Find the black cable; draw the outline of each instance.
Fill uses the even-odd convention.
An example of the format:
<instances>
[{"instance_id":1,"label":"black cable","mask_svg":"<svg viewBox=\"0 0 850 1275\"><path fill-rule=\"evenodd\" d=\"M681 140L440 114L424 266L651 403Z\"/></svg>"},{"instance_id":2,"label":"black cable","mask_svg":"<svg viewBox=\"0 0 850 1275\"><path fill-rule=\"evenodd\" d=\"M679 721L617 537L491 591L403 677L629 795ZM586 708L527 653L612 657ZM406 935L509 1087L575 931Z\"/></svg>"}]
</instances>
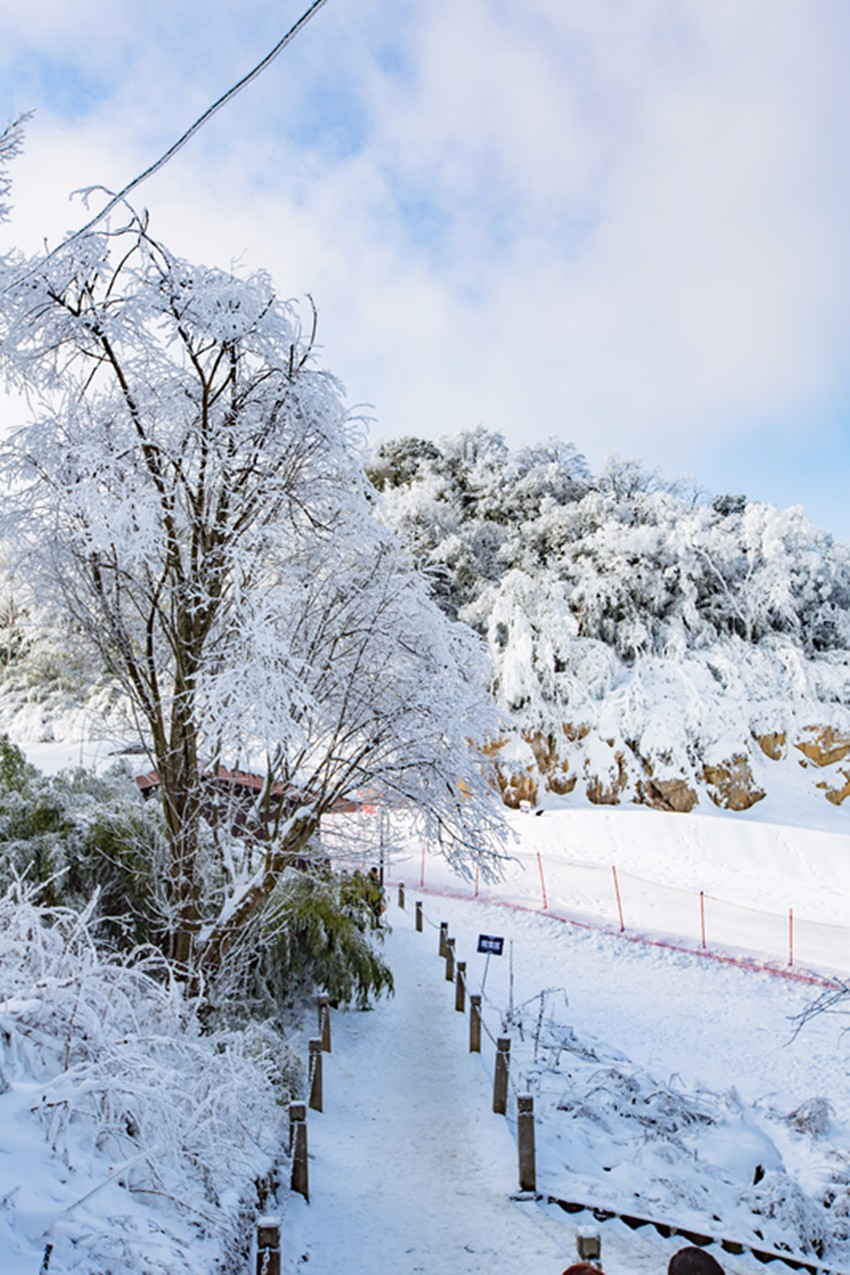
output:
<instances>
[{"instance_id":1,"label":"black cable","mask_svg":"<svg viewBox=\"0 0 850 1275\"><path fill-rule=\"evenodd\" d=\"M211 117L231 100L245 87L262 73L328 0L315 0L312 4L275 46L259 63L206 110L163 155L117 193L98 214L44 257L42 261L47 261L58 252L89 232L136 188L165 165Z\"/></svg>"}]
</instances>

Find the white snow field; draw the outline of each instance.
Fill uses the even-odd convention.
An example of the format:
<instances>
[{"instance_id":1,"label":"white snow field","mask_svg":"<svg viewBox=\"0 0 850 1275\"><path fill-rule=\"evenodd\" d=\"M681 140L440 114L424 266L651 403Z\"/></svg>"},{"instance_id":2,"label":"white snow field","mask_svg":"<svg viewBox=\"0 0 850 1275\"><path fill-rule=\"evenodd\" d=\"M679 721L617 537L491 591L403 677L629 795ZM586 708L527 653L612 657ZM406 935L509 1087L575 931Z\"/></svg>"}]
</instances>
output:
<instances>
[{"instance_id":1,"label":"white snow field","mask_svg":"<svg viewBox=\"0 0 850 1275\"><path fill-rule=\"evenodd\" d=\"M825 1269L850 1270L846 1241L850 1144L848 1048L839 1018L820 1016L795 1037L793 1019L812 1002L812 988L771 975L722 965L518 911L472 902L424 897L425 932L413 928L414 892L402 912L390 893L388 954L396 975L397 995L371 1012L334 1014L333 1053L325 1058L324 1112L309 1114L311 1203L290 1196L284 1219L286 1272L478 1272L499 1270L558 1275L575 1257L576 1228L592 1226L600 1231L606 1275L661 1273L683 1238L664 1238L651 1226L634 1231L618 1220L596 1221L590 1212L568 1214L545 1198L586 1202L768 1250L794 1251L816 1262L812 1244L823 1248ZM537 1187L544 1201L512 1199L518 1188L514 1119L491 1114L493 1045L486 1033L481 1055L469 1055L467 1015L458 1012L437 948L436 922L446 919L473 991L481 985L487 959L475 953L478 932L505 936L505 956L490 959L485 986L485 1023L493 1036L506 1029L513 1040L512 1083L536 1099ZM753 1255L734 1255L712 1246L727 1273L766 1269ZM831 1188L837 1197L831 1211L816 1200ZM511 962L514 970L513 1016L509 1011Z\"/></svg>"},{"instance_id":2,"label":"white snow field","mask_svg":"<svg viewBox=\"0 0 850 1275\"><path fill-rule=\"evenodd\" d=\"M850 1274L850 1044L841 1015L820 1015L795 1034L798 1019L823 988L781 976L808 972L826 980L845 973L850 906L850 839L844 829L847 813L827 805L803 827L766 801L746 814L675 815L580 805L509 817L518 837L502 886L459 881L434 854L425 857L425 892L420 893L421 846L401 836L384 847L390 876L387 953L396 977L397 995L369 1012L335 1012L333 1053L325 1059L325 1111L309 1118L311 1202L282 1197L285 1272L408 1275L420 1271L467 1275L498 1270L557 1275L574 1259L577 1227L599 1229L606 1275L663 1275L670 1253L686 1241L547 1204L549 1197L669 1223L754 1248L800 1254L811 1266ZM82 1197L94 1237L121 1215L136 1231L122 1251L148 1255L114 1270L209 1273L217 1262L208 1244L193 1248L184 1216L166 1198L134 1197L102 1171L103 1154L85 1160L85 1139L70 1129L71 1167L29 1113L26 1082L9 1071L10 1090L0 1094L0 1271L35 1275L45 1249L46 1221ZM512 1041L512 1089L535 1096L538 1201L513 1199L517 1185L514 1105L506 1118L491 1114L493 1043L504 1028ZM474 992L485 977L485 960L475 952L478 933L503 935L506 954L486 966L483 1054L469 1055L467 1016L458 1012L437 951L437 923L446 919ZM787 963L788 908L800 942L807 924L828 929L828 943ZM726 1272L787 1271L789 1267L726 1251L712 1247ZM31 760L52 769L79 761L81 749L29 749ZM749 962L752 968L702 957L699 891L706 893L707 952ZM627 928L622 938L612 889L611 864L617 865ZM414 899L424 901L425 932L413 930ZM725 930L714 931L713 905L723 905ZM407 885L407 908L397 908L396 884ZM48 1275L63 1275L57 1247ZM172 1178L166 1197L178 1198L181 1184ZM236 1120L231 1092L220 1096ZM546 913L537 854L544 866Z\"/></svg>"},{"instance_id":3,"label":"white snow field","mask_svg":"<svg viewBox=\"0 0 850 1275\"><path fill-rule=\"evenodd\" d=\"M768 822L753 815L665 814L640 808L585 807L545 810L540 817L512 813L508 818L515 835L501 881L461 880L439 858L400 837L386 853L390 879L434 891L514 904L625 933L630 937L649 936L728 957L739 957L800 973L810 969L827 974L850 975L850 837L844 829L849 815L825 804L820 828Z\"/></svg>"}]
</instances>

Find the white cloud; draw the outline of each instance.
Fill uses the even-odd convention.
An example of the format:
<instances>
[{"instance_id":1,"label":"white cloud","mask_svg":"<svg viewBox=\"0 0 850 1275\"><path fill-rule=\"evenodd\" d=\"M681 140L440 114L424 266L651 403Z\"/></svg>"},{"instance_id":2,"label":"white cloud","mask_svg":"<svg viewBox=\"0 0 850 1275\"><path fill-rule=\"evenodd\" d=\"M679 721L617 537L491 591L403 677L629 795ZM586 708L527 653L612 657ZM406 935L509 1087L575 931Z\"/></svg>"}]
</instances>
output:
<instances>
[{"instance_id":1,"label":"white cloud","mask_svg":"<svg viewBox=\"0 0 850 1275\"><path fill-rule=\"evenodd\" d=\"M845 352L850 331L850 253L848 249L850 96L844 64L850 17L839 0L804 5L789 0L530 0L521 7L498 0L400 0L391 7L369 0L352 7L330 1L290 49L139 194L162 234L184 255L270 267L285 293L313 292L320 307L328 364L347 381L353 399L376 402L379 434L442 432L482 421L516 442L560 432L598 459L613 447L671 469L710 470L727 489L752 490L754 474L736 472L735 458L802 423L800 450L791 458L806 505L847 477L836 464L835 420L850 404ZM8 20L0 66L18 108L41 106L16 174L17 234L31 249L82 218L64 202L69 188L96 180L118 187L165 147L211 100L264 53L301 9L288 3L284 16L261 3L115 6L96 0L67 5L34 0ZM19 100L28 89L50 89L36 54L94 81L98 94L67 122L70 88L44 103ZM825 441L823 469L808 474L819 432ZM716 452L727 450L729 470L719 470Z\"/></svg>"}]
</instances>

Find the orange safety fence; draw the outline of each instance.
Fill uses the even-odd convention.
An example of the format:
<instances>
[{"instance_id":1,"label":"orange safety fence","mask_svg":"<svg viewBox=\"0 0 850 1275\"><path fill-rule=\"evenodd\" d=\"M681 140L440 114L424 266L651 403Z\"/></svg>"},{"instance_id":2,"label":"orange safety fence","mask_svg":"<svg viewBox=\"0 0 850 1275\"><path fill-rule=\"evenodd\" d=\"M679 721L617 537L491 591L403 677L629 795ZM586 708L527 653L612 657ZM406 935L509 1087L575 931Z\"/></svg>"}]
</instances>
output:
<instances>
[{"instance_id":1,"label":"orange safety fence","mask_svg":"<svg viewBox=\"0 0 850 1275\"><path fill-rule=\"evenodd\" d=\"M571 861L551 854L515 852L507 863L502 880L484 883L476 870L469 882L452 874L443 861L421 852L395 850L387 858L387 873L428 894L440 894L542 913L560 921L616 932L633 941L683 950L747 968L764 969L799 980L832 987L850 973L850 927L800 918L791 907L786 914L769 913L697 890L690 890L650 881L609 866Z\"/></svg>"}]
</instances>

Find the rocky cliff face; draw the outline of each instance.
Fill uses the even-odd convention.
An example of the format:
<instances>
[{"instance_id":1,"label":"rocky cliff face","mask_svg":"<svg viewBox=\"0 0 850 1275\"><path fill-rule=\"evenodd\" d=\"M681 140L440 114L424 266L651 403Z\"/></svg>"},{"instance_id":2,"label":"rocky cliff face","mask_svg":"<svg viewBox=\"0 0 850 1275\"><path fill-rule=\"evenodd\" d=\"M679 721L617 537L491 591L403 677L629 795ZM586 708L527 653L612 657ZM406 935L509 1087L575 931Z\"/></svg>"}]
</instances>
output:
<instances>
[{"instance_id":1,"label":"rocky cliff face","mask_svg":"<svg viewBox=\"0 0 850 1275\"><path fill-rule=\"evenodd\" d=\"M816 782L816 786L833 805L840 806L850 794L850 764L841 765L840 762L850 761L850 734L827 727L807 727L803 739L794 745L803 755L799 763L803 768L813 766L824 772L824 777Z\"/></svg>"},{"instance_id":2,"label":"rocky cliff face","mask_svg":"<svg viewBox=\"0 0 850 1275\"><path fill-rule=\"evenodd\" d=\"M812 793L839 807L850 795L850 735L825 724L807 725L790 745L785 731L753 734L725 754L679 762L667 754L645 755L635 741L602 739L587 726L564 723L560 738L539 733L503 737L487 749L495 764L496 781L505 804L514 809L526 803L533 807L550 797L584 796L594 805L637 804L668 812L685 813L707 803L732 812L746 811L765 799L773 784L781 784L783 767L769 765L796 759L801 768L812 771Z\"/></svg>"}]
</instances>

